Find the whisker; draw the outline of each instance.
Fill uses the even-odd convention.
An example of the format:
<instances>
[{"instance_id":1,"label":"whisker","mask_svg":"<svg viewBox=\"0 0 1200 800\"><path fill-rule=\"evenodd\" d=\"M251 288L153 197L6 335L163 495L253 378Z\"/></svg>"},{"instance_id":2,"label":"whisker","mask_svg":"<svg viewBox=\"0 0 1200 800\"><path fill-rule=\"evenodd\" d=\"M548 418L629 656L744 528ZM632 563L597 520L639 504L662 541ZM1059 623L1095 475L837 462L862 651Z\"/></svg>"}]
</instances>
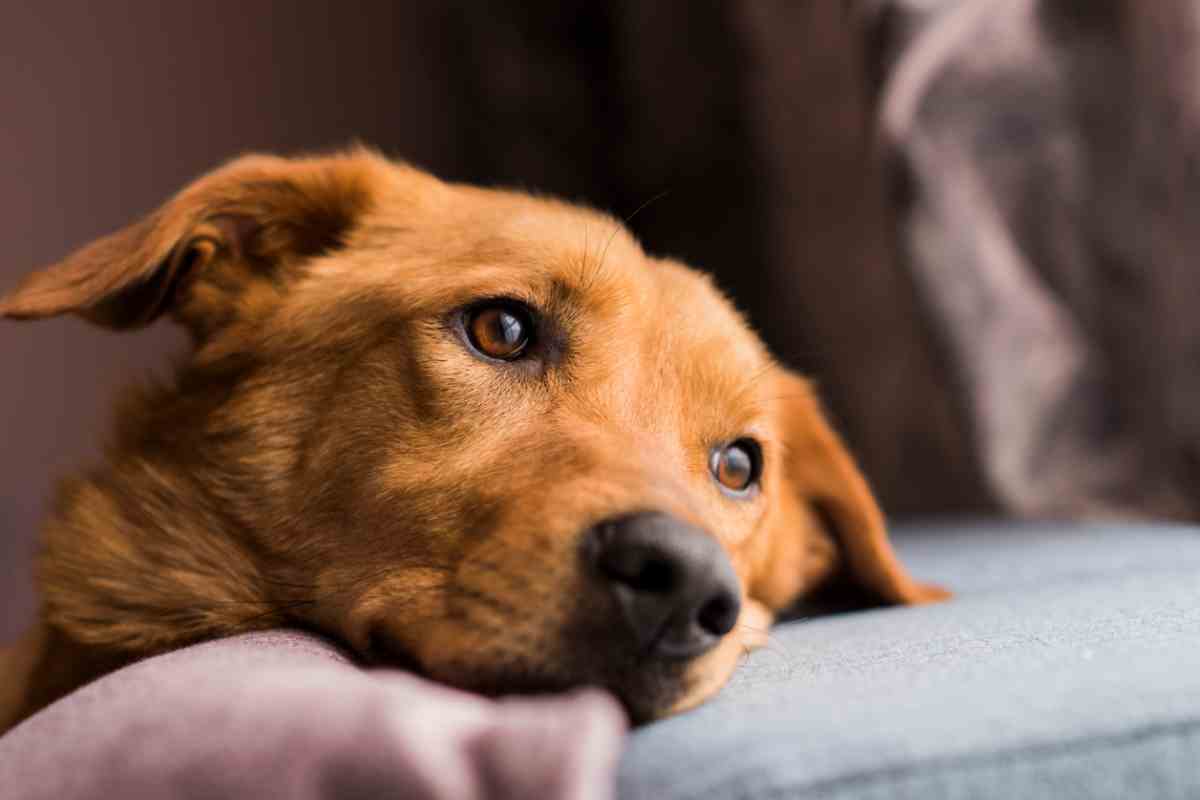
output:
<instances>
[{"instance_id":1,"label":"whisker","mask_svg":"<svg viewBox=\"0 0 1200 800\"><path fill-rule=\"evenodd\" d=\"M637 207L634 211L624 218L624 224L628 225L638 214L649 206L668 195L671 189L664 189Z\"/></svg>"},{"instance_id":2,"label":"whisker","mask_svg":"<svg viewBox=\"0 0 1200 800\"><path fill-rule=\"evenodd\" d=\"M791 676L795 672L796 664L795 659L787 648L777 637L773 636L766 630L746 625L738 625L739 628L758 634L766 634L766 641L759 649L771 653L782 661L788 668L787 675ZM750 654L748 649L743 646L747 656Z\"/></svg>"},{"instance_id":3,"label":"whisker","mask_svg":"<svg viewBox=\"0 0 1200 800\"><path fill-rule=\"evenodd\" d=\"M625 217L621 223L614 226L601 252L597 267L589 284L589 289L603 269L609 249L611 245L624 226L630 224L634 218L646 208L669 194L670 189L664 189L638 206L634 211Z\"/></svg>"}]
</instances>

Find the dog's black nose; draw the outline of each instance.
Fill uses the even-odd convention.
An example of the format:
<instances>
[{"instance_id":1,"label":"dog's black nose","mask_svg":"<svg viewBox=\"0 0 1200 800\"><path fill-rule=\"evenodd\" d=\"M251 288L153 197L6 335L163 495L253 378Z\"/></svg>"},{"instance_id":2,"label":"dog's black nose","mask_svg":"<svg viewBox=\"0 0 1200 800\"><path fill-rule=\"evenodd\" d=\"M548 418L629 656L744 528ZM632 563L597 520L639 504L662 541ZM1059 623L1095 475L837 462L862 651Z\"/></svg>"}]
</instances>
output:
<instances>
[{"instance_id":1,"label":"dog's black nose","mask_svg":"<svg viewBox=\"0 0 1200 800\"><path fill-rule=\"evenodd\" d=\"M644 654L679 659L695 657L711 648L735 626L740 610L740 583L730 561L715 539L689 524L663 513L642 513L606 520L589 531L584 550L594 569L614 595Z\"/></svg>"}]
</instances>

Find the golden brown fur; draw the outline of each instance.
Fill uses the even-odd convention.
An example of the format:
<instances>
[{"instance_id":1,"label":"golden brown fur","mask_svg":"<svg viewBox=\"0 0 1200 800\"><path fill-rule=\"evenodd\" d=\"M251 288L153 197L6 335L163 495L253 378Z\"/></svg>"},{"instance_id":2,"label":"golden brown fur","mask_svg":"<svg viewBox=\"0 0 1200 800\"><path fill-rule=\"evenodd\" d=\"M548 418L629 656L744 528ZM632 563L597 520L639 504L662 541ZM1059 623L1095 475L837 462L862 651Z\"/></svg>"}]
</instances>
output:
<instances>
[{"instance_id":1,"label":"golden brown fur","mask_svg":"<svg viewBox=\"0 0 1200 800\"><path fill-rule=\"evenodd\" d=\"M44 532L38 577L42 601L40 626L1 662L9 695L0 695L0 731L76 686L135 658L231 633L284 625L306 626L344 642L367 662L409 665L438 680L486 692L545 690L589 682L610 687L640 719L690 707L716 691L777 611L832 576L838 563L871 597L888 602L924 602L944 594L913 582L895 560L870 491L825 421L809 385L776 365L736 312L702 275L674 262L647 256L619 223L597 212L525 194L451 185L366 151L303 159L244 157L196 182L152 215L33 275L0 303L4 317L36 318L71 312L116 329L141 325L167 313L191 332L195 348L172 382L126 396L103 465L63 483ZM668 665L621 657L607 597L580 567L578 535L597 520L641 509L667 512L716 536L732 560L745 592L742 624L699 659ZM497 366L472 355L455 330L456 313L475 300L516 298L539 310L547 329L536 357ZM760 492L738 501L716 489L706 463L711 446L740 436L756 436L765 454Z\"/></svg>"}]
</instances>

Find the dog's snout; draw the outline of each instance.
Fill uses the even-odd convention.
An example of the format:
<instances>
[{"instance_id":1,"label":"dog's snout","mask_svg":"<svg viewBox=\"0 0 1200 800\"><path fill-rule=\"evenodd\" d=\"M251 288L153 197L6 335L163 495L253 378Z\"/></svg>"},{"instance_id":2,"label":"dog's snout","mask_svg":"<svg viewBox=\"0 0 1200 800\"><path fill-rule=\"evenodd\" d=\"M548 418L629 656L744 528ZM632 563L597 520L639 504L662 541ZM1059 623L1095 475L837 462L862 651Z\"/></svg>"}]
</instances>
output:
<instances>
[{"instance_id":1,"label":"dog's snout","mask_svg":"<svg viewBox=\"0 0 1200 800\"><path fill-rule=\"evenodd\" d=\"M641 513L605 521L589 530L585 551L595 572L615 597L641 649L645 654L668 658L690 658L709 650L734 627L740 612L740 585L729 559L716 540L698 528L663 513Z\"/></svg>"}]
</instances>

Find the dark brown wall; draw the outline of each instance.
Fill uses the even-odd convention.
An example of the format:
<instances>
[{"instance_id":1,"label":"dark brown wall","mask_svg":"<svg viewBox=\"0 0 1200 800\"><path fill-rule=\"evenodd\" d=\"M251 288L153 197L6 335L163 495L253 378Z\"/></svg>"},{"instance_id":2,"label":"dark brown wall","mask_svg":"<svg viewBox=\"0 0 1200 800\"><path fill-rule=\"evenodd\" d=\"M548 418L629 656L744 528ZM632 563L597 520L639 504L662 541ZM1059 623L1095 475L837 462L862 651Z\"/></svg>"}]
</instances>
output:
<instances>
[{"instance_id":1,"label":"dark brown wall","mask_svg":"<svg viewBox=\"0 0 1200 800\"><path fill-rule=\"evenodd\" d=\"M418 31L420 12L405 10L407 25L396 18L402 4L386 2L80 2L7 3L0 19L0 290L9 288L23 274L149 210L191 178L239 152L256 149L280 151L336 146L357 139L381 143L411 159L439 169L438 152L453 121L434 110L444 89L429 71L440 59L406 31ZM183 340L166 324L137 334L104 334L72 319L33 324L0 323L0 529L0 642L18 632L33 609L29 574L34 535L55 477L98 454L115 388L166 365Z\"/></svg>"}]
</instances>

